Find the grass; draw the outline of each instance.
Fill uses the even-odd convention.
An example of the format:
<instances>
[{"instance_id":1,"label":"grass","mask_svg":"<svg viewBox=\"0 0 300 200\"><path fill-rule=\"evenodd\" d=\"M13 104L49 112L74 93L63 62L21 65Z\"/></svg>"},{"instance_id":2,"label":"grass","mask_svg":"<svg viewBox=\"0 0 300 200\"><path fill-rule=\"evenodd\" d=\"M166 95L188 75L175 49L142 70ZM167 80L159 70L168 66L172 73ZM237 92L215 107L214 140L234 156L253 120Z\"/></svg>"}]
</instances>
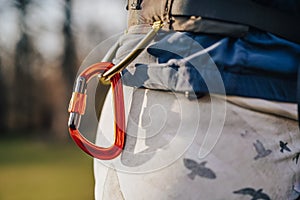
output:
<instances>
[{"instance_id":1,"label":"grass","mask_svg":"<svg viewBox=\"0 0 300 200\"><path fill-rule=\"evenodd\" d=\"M93 199L93 188L92 159L83 153L71 142L60 144L36 140L12 139L0 139L0 200L70 200L86 200Z\"/></svg>"}]
</instances>

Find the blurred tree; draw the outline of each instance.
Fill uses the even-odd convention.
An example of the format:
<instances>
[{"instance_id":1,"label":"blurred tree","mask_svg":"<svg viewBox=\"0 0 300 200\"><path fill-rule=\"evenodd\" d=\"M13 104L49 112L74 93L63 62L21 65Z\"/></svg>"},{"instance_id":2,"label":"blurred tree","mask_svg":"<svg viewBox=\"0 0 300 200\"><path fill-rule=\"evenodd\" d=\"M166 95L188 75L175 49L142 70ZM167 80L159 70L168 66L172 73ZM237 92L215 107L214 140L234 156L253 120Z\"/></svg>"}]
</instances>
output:
<instances>
[{"instance_id":1,"label":"blurred tree","mask_svg":"<svg viewBox=\"0 0 300 200\"><path fill-rule=\"evenodd\" d=\"M65 0L65 19L63 28L64 42L64 54L62 63L64 76L66 77L67 85L67 91L71 91L76 74L77 66L78 61L77 63L76 47L74 37L72 31L72 0Z\"/></svg>"},{"instance_id":2,"label":"blurred tree","mask_svg":"<svg viewBox=\"0 0 300 200\"><path fill-rule=\"evenodd\" d=\"M47 0L43 1L35 0L22 0L0 1L0 30L1 34L0 43L0 89L1 93L0 108L0 130L7 128L7 131L21 133L36 132L57 137L64 139L67 135L66 129L68 100L70 99L73 84L79 64L78 59L82 60L93 47L103 39L103 35L108 36L107 29L100 26L102 17L96 16L94 12L90 12L91 8L96 9L95 2L102 2L97 0L91 2L78 0ZM79 10L84 17L78 18L71 14L75 10L77 14ZM55 51L54 57L47 55L51 51ZM73 28L73 24L76 24L76 36ZM47 51L49 46L50 51Z\"/></svg>"},{"instance_id":3,"label":"blurred tree","mask_svg":"<svg viewBox=\"0 0 300 200\"><path fill-rule=\"evenodd\" d=\"M19 18L20 38L18 42L16 43L14 63L14 91L12 91L14 94L13 103L14 119L13 121L15 130L16 129L30 130L34 126L32 118L32 109L35 105L34 92L34 80L32 76L32 69L33 61L36 59L37 55L34 55L34 49L33 44L31 38L28 34L28 27L26 23L27 11L28 6L32 3L32 0L16 0L15 5L19 11Z\"/></svg>"},{"instance_id":4,"label":"blurred tree","mask_svg":"<svg viewBox=\"0 0 300 200\"><path fill-rule=\"evenodd\" d=\"M4 78L3 70L1 56L0 58L0 89L1 93L0 106L0 131L5 131L7 127L6 119L7 115L7 88L5 83Z\"/></svg>"}]
</instances>

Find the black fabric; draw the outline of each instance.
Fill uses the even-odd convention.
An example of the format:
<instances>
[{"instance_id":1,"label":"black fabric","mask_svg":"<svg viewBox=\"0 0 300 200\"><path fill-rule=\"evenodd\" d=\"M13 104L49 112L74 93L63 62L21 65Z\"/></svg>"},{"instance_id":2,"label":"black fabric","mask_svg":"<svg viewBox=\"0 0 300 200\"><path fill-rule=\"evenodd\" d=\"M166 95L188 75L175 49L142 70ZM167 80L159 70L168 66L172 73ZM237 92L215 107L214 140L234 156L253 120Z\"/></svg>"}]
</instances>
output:
<instances>
[{"instance_id":1,"label":"black fabric","mask_svg":"<svg viewBox=\"0 0 300 200\"><path fill-rule=\"evenodd\" d=\"M300 65L298 68L297 86L297 99L298 113L298 121L299 131L300 129Z\"/></svg>"},{"instance_id":2,"label":"black fabric","mask_svg":"<svg viewBox=\"0 0 300 200\"><path fill-rule=\"evenodd\" d=\"M206 18L219 20L248 25L277 35L294 42L300 43L300 27L298 24L300 20L300 11L298 3L289 3L293 6L277 8L282 4L273 3L277 1L269 1L273 4L259 3L249 0L183 0L174 0L171 10L171 15L178 16L200 16Z\"/></svg>"}]
</instances>

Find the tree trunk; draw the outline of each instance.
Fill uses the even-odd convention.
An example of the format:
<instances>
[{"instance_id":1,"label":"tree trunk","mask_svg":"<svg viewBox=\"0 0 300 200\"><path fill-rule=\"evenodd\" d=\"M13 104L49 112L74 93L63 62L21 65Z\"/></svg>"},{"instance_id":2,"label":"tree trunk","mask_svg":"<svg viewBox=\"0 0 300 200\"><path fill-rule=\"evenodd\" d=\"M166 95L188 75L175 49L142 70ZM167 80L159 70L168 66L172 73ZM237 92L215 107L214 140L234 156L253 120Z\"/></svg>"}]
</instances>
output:
<instances>
[{"instance_id":1,"label":"tree trunk","mask_svg":"<svg viewBox=\"0 0 300 200\"><path fill-rule=\"evenodd\" d=\"M75 79L77 67L77 62L76 47L73 34L72 31L72 0L65 0L65 20L63 28L64 42L64 51L63 62L62 62L64 77L66 78L67 90L71 92L73 84Z\"/></svg>"},{"instance_id":2,"label":"tree trunk","mask_svg":"<svg viewBox=\"0 0 300 200\"><path fill-rule=\"evenodd\" d=\"M3 69L1 57L0 58L0 89L1 93L0 104L0 131L2 132L6 130L7 128L7 119L6 121L7 113L7 104L8 106L7 98L7 89L6 85L4 81Z\"/></svg>"}]
</instances>

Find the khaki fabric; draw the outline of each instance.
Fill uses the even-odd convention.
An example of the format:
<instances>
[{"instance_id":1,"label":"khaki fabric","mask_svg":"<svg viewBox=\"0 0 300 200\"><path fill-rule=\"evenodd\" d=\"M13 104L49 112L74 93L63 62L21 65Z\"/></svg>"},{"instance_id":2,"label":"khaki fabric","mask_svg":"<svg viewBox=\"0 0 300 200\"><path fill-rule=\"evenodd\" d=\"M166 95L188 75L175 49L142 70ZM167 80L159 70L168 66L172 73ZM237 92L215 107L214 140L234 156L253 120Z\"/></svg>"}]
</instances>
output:
<instances>
[{"instance_id":1,"label":"khaki fabric","mask_svg":"<svg viewBox=\"0 0 300 200\"><path fill-rule=\"evenodd\" d=\"M278 200L287 199L291 200L299 198L300 190L300 164L298 160L300 149L300 138L297 121L275 115L254 111L253 106L251 110L236 105L238 101L249 105L256 105L256 109L263 106L265 102L258 101L254 102L248 99L229 97L227 102L222 98L214 96L206 96L197 100L189 100L182 94L124 87L127 101L127 134L126 147L121 156L114 160L106 162L95 160L96 199L117 199L121 197L127 200L142 199L146 200L159 199L173 200L190 199L232 200L253 199L269 199ZM112 131L108 123L111 110L110 94L105 102L102 118L99 125L98 144L103 143L99 132L109 138ZM218 129L209 129L212 123L220 125L221 135L214 134ZM201 150L209 149L207 154L201 156ZM285 113L293 113L288 109L280 109ZM105 176L99 174L105 170L109 173ZM207 138L211 139L211 143L207 144Z\"/></svg>"},{"instance_id":2,"label":"khaki fabric","mask_svg":"<svg viewBox=\"0 0 300 200\"><path fill-rule=\"evenodd\" d=\"M230 102L234 104L238 105L247 109L254 110L254 111L266 113L277 116L284 117L294 120L298 120L297 111L297 104L276 102L259 99L249 98L244 98L232 96L227 96L226 99Z\"/></svg>"}]
</instances>

